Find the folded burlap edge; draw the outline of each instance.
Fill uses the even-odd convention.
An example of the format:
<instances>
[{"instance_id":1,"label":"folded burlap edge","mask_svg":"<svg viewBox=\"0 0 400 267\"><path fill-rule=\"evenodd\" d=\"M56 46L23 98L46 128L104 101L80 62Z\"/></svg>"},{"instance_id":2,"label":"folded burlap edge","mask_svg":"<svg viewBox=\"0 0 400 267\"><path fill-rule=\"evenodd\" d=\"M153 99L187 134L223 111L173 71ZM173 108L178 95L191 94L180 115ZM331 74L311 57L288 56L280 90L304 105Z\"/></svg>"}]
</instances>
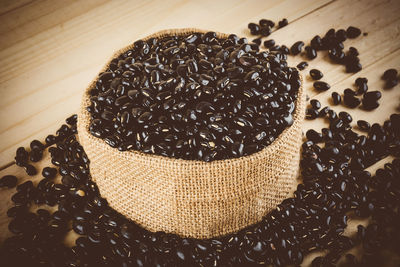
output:
<instances>
[{"instance_id":1,"label":"folded burlap edge","mask_svg":"<svg viewBox=\"0 0 400 267\"><path fill-rule=\"evenodd\" d=\"M90 114L85 108L90 104L88 93L95 84L97 76L85 91L78 116L78 136L91 162L90 167L92 178L98 185L102 196L106 198L112 207L148 230L171 232L183 236L199 238L209 238L234 232L259 221L295 189L300 157L301 133L301 124L305 115L305 97L302 84L299 89L296 107L293 117L294 121L293 125L284 130L273 143L262 150L251 155L233 159L219 160L208 162L170 158L138 151L120 151L107 145L102 139L92 136L89 131ZM144 40L154 37L162 37L168 35L187 34L207 31L192 28L166 30L147 36ZM114 53L113 58L132 48L133 44ZM217 33L218 37L227 37L228 34ZM111 59L102 70L106 70Z\"/></svg>"}]
</instances>

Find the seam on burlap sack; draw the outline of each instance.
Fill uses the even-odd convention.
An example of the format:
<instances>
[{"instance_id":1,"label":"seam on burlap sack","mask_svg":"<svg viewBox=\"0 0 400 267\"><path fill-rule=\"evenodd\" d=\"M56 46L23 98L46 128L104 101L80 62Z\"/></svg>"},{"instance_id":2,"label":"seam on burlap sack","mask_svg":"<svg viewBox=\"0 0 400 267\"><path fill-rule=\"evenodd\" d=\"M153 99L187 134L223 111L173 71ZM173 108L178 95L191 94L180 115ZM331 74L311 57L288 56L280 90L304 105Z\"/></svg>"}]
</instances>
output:
<instances>
[{"instance_id":1,"label":"seam on burlap sack","mask_svg":"<svg viewBox=\"0 0 400 267\"><path fill-rule=\"evenodd\" d=\"M162 231L175 233L179 235L197 238L209 238L234 232L258 222L294 190L299 167L301 138L301 124L305 115L305 98L302 84L300 87L294 115L294 123L280 134L273 143L262 150L251 155L239 158L207 162L177 159L151 154L145 154L139 151L129 151L121 152L107 145L102 139L92 136L89 131L90 115L86 109L89 104L88 92L95 85L96 77L84 93L78 118L78 136L90 161L90 169L92 177L96 182L103 197L107 199L111 207L150 231ZM175 29L158 32L141 40L170 35L180 35L207 31L195 29ZM113 58L132 48L132 44L114 53ZM216 33L221 38L226 38L228 34ZM102 71L108 67L108 62Z\"/></svg>"}]
</instances>

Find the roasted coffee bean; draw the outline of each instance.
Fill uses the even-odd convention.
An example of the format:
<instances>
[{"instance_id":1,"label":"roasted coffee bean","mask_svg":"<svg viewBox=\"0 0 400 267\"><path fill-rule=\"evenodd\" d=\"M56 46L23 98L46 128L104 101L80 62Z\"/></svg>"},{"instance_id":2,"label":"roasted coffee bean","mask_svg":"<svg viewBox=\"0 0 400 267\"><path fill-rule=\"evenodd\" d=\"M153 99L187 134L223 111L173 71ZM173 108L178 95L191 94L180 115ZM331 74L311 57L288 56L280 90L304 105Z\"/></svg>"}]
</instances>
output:
<instances>
[{"instance_id":1,"label":"roasted coffee bean","mask_svg":"<svg viewBox=\"0 0 400 267\"><path fill-rule=\"evenodd\" d=\"M352 38L350 39L356 38L361 35L361 30L358 28L351 26L347 28L346 33L348 38Z\"/></svg>"},{"instance_id":2,"label":"roasted coffee bean","mask_svg":"<svg viewBox=\"0 0 400 267\"><path fill-rule=\"evenodd\" d=\"M365 132L369 131L370 127L370 125L367 121L363 120L359 120L358 119L357 124L360 130L361 129L363 131L367 131Z\"/></svg>"},{"instance_id":3,"label":"roasted coffee bean","mask_svg":"<svg viewBox=\"0 0 400 267\"><path fill-rule=\"evenodd\" d=\"M258 45L259 46L260 46L262 41L261 38L255 38L257 39L253 39L252 42Z\"/></svg>"},{"instance_id":4,"label":"roasted coffee bean","mask_svg":"<svg viewBox=\"0 0 400 267\"><path fill-rule=\"evenodd\" d=\"M249 29L251 34L254 35L258 35L260 32L260 26L257 24L253 23L249 23L248 25L248 29Z\"/></svg>"},{"instance_id":5,"label":"roasted coffee bean","mask_svg":"<svg viewBox=\"0 0 400 267\"><path fill-rule=\"evenodd\" d=\"M278 22L278 28L282 28L288 25L288 20L285 18L283 19L282 20Z\"/></svg>"},{"instance_id":6,"label":"roasted coffee bean","mask_svg":"<svg viewBox=\"0 0 400 267\"><path fill-rule=\"evenodd\" d=\"M5 187L12 188L16 186L17 184L17 177L13 175L4 175L0 180L0 187Z\"/></svg>"},{"instance_id":7,"label":"roasted coffee bean","mask_svg":"<svg viewBox=\"0 0 400 267\"><path fill-rule=\"evenodd\" d=\"M35 162L37 162L41 160L43 156L43 154L42 150L41 150L37 148L33 149L32 149L29 156L30 161Z\"/></svg>"},{"instance_id":8,"label":"roasted coffee bean","mask_svg":"<svg viewBox=\"0 0 400 267\"><path fill-rule=\"evenodd\" d=\"M27 164L24 166L26 173L30 176L32 176L37 174L37 170L36 169L33 165L29 164Z\"/></svg>"},{"instance_id":9,"label":"roasted coffee bean","mask_svg":"<svg viewBox=\"0 0 400 267\"><path fill-rule=\"evenodd\" d=\"M325 91L330 89L330 85L325 82L321 81L317 81L313 83L314 88L319 91Z\"/></svg>"},{"instance_id":10,"label":"roasted coffee bean","mask_svg":"<svg viewBox=\"0 0 400 267\"><path fill-rule=\"evenodd\" d=\"M270 48L274 46L275 46L275 41L272 39L268 39L270 40L265 40L264 43L263 42L265 48Z\"/></svg>"},{"instance_id":11,"label":"roasted coffee bean","mask_svg":"<svg viewBox=\"0 0 400 267\"><path fill-rule=\"evenodd\" d=\"M57 170L56 168L49 167L45 167L44 169L43 167L42 173L43 177L50 179L55 177L56 176L58 171Z\"/></svg>"},{"instance_id":12,"label":"roasted coffee bean","mask_svg":"<svg viewBox=\"0 0 400 267\"><path fill-rule=\"evenodd\" d=\"M299 41L295 43L291 46L290 51L290 52L292 55L296 55L300 54L304 45L304 42L300 41Z\"/></svg>"},{"instance_id":13,"label":"roasted coffee bean","mask_svg":"<svg viewBox=\"0 0 400 267\"><path fill-rule=\"evenodd\" d=\"M319 115L319 114L318 110L315 110L314 108L310 108L306 110L306 119L312 120L317 118Z\"/></svg>"},{"instance_id":14,"label":"roasted coffee bean","mask_svg":"<svg viewBox=\"0 0 400 267\"><path fill-rule=\"evenodd\" d=\"M382 77L383 80L389 80L396 79L398 74L397 70L392 68L393 69L389 69L385 71Z\"/></svg>"},{"instance_id":15,"label":"roasted coffee bean","mask_svg":"<svg viewBox=\"0 0 400 267\"><path fill-rule=\"evenodd\" d=\"M31 150L35 150L35 149L39 150L43 150L45 146L38 140L33 140L30 144L30 146Z\"/></svg>"},{"instance_id":16,"label":"roasted coffee bean","mask_svg":"<svg viewBox=\"0 0 400 267\"><path fill-rule=\"evenodd\" d=\"M310 103L313 108L314 109L319 110L321 108L321 104L318 100L314 99L310 100Z\"/></svg>"},{"instance_id":17,"label":"roasted coffee bean","mask_svg":"<svg viewBox=\"0 0 400 267\"><path fill-rule=\"evenodd\" d=\"M275 26L275 23L273 21L266 19L262 19L259 21L259 25L262 27L269 27L271 28Z\"/></svg>"},{"instance_id":18,"label":"roasted coffee bean","mask_svg":"<svg viewBox=\"0 0 400 267\"><path fill-rule=\"evenodd\" d=\"M355 82L356 86L358 87L357 94L360 95L366 93L368 91L368 87L367 82L368 84L368 79L366 78L357 78Z\"/></svg>"},{"instance_id":19,"label":"roasted coffee bean","mask_svg":"<svg viewBox=\"0 0 400 267\"><path fill-rule=\"evenodd\" d=\"M66 119L66 123L71 126L76 125L77 123L77 114L74 114L72 115Z\"/></svg>"},{"instance_id":20,"label":"roasted coffee bean","mask_svg":"<svg viewBox=\"0 0 400 267\"><path fill-rule=\"evenodd\" d=\"M345 93L343 98L343 102L347 107L351 108L355 108L360 105L361 101L360 99L353 95L348 93L348 94Z\"/></svg>"},{"instance_id":21,"label":"roasted coffee bean","mask_svg":"<svg viewBox=\"0 0 400 267\"><path fill-rule=\"evenodd\" d=\"M332 101L334 105L339 105L341 102L341 98L340 94L339 94L336 92L332 92L331 97L332 97Z\"/></svg>"},{"instance_id":22,"label":"roasted coffee bean","mask_svg":"<svg viewBox=\"0 0 400 267\"><path fill-rule=\"evenodd\" d=\"M296 67L300 70L304 70L308 65L308 63L304 61L302 62L300 62Z\"/></svg>"},{"instance_id":23,"label":"roasted coffee bean","mask_svg":"<svg viewBox=\"0 0 400 267\"><path fill-rule=\"evenodd\" d=\"M312 79L315 80L320 80L323 76L322 72L317 69L311 69L309 73Z\"/></svg>"},{"instance_id":24,"label":"roasted coffee bean","mask_svg":"<svg viewBox=\"0 0 400 267\"><path fill-rule=\"evenodd\" d=\"M317 57L317 53L316 49L310 46L306 46L305 49L306 54L308 59L311 60L316 58Z\"/></svg>"}]
</instances>

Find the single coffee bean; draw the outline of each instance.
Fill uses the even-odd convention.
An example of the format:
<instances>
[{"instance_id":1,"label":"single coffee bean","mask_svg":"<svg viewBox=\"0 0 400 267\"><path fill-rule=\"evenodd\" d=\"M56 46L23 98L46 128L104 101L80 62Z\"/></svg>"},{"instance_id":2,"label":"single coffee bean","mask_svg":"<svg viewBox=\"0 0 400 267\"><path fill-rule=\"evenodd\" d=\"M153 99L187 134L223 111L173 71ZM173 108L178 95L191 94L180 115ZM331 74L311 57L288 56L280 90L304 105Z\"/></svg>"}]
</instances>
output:
<instances>
[{"instance_id":1,"label":"single coffee bean","mask_svg":"<svg viewBox=\"0 0 400 267\"><path fill-rule=\"evenodd\" d=\"M358 120L357 122L357 126L363 131L364 131L368 132L370 128L370 125L367 121L363 120Z\"/></svg>"},{"instance_id":2,"label":"single coffee bean","mask_svg":"<svg viewBox=\"0 0 400 267\"><path fill-rule=\"evenodd\" d=\"M349 94L345 94L344 93L343 102L347 107L351 108L355 108L360 105L361 101L360 99L353 95Z\"/></svg>"},{"instance_id":3,"label":"single coffee bean","mask_svg":"<svg viewBox=\"0 0 400 267\"><path fill-rule=\"evenodd\" d=\"M17 177L13 175L4 175L0 180L0 187L5 187L12 188L16 186L17 182Z\"/></svg>"},{"instance_id":4,"label":"single coffee bean","mask_svg":"<svg viewBox=\"0 0 400 267\"><path fill-rule=\"evenodd\" d=\"M268 39L270 40L265 40L264 43L263 42L265 48L270 48L274 46L275 46L275 41L272 39Z\"/></svg>"},{"instance_id":5,"label":"single coffee bean","mask_svg":"<svg viewBox=\"0 0 400 267\"><path fill-rule=\"evenodd\" d=\"M310 60L315 59L317 56L317 50L314 48L310 46L306 46L305 49L307 57Z\"/></svg>"},{"instance_id":6,"label":"single coffee bean","mask_svg":"<svg viewBox=\"0 0 400 267\"><path fill-rule=\"evenodd\" d=\"M300 62L296 67L300 70L304 70L308 65L308 63L304 61L302 62Z\"/></svg>"},{"instance_id":7,"label":"single coffee bean","mask_svg":"<svg viewBox=\"0 0 400 267\"><path fill-rule=\"evenodd\" d=\"M316 90L321 91L325 91L330 89L330 85L325 82L321 81L315 81L313 85Z\"/></svg>"},{"instance_id":8,"label":"single coffee bean","mask_svg":"<svg viewBox=\"0 0 400 267\"><path fill-rule=\"evenodd\" d=\"M317 69L311 69L309 73L312 79L315 80L320 80L323 76L322 72Z\"/></svg>"},{"instance_id":9,"label":"single coffee bean","mask_svg":"<svg viewBox=\"0 0 400 267\"><path fill-rule=\"evenodd\" d=\"M290 49L290 53L293 55L298 55L302 50L303 45L304 47L304 42L300 41L295 42L293 45L292 45Z\"/></svg>"},{"instance_id":10,"label":"single coffee bean","mask_svg":"<svg viewBox=\"0 0 400 267\"><path fill-rule=\"evenodd\" d=\"M57 174L57 169L55 168L49 167L45 167L44 169L43 167L42 173L43 177L50 179L54 178Z\"/></svg>"},{"instance_id":11,"label":"single coffee bean","mask_svg":"<svg viewBox=\"0 0 400 267\"><path fill-rule=\"evenodd\" d=\"M332 92L331 96L332 98L333 104L335 105L339 105L341 102L341 98L340 94L339 94L336 92Z\"/></svg>"},{"instance_id":12,"label":"single coffee bean","mask_svg":"<svg viewBox=\"0 0 400 267\"><path fill-rule=\"evenodd\" d=\"M358 28L351 26L347 28L346 33L348 38L352 38L350 39L356 38L361 35L361 30Z\"/></svg>"},{"instance_id":13,"label":"single coffee bean","mask_svg":"<svg viewBox=\"0 0 400 267\"><path fill-rule=\"evenodd\" d=\"M285 18L283 19L282 20L278 22L278 28L282 28L288 25L288 20Z\"/></svg>"}]
</instances>

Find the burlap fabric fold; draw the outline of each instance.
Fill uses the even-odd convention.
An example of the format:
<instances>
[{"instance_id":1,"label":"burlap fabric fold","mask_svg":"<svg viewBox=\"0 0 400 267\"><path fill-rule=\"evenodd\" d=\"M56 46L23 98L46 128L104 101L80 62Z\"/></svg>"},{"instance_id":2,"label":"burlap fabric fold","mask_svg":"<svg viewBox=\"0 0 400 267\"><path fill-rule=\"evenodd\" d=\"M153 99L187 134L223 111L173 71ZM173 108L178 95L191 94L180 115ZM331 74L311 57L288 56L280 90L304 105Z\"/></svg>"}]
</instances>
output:
<instances>
[{"instance_id":1,"label":"burlap fabric fold","mask_svg":"<svg viewBox=\"0 0 400 267\"><path fill-rule=\"evenodd\" d=\"M239 158L207 162L177 159L134 151L121 152L105 143L102 139L92 136L89 131L90 114L85 108L90 104L88 92L95 84L95 79L85 91L78 117L78 136L90 161L90 170L92 178L98 185L101 195L107 199L111 207L150 231L163 231L177 234L181 236L199 238L209 238L235 232L247 226L258 222L270 211L291 194L295 188L299 165L302 134L301 125L305 115L305 96L301 85L296 106L293 125L284 130L272 144L257 153ZM194 32L207 32L199 29L173 29L159 32L145 38L187 34ZM114 54L113 58L132 47L128 46ZM227 34L217 33L219 38L227 38Z\"/></svg>"}]
</instances>

